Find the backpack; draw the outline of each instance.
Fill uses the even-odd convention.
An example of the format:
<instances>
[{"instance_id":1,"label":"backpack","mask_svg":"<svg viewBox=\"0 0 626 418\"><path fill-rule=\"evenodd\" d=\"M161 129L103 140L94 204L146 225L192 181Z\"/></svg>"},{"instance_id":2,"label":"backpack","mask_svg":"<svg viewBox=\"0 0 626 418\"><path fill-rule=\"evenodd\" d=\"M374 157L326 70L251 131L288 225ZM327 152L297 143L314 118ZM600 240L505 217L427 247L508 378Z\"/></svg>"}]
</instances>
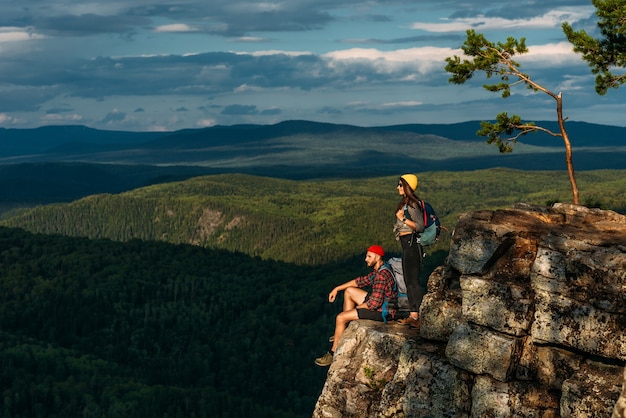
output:
<instances>
[{"instance_id":1,"label":"backpack","mask_svg":"<svg viewBox=\"0 0 626 418\"><path fill-rule=\"evenodd\" d=\"M421 200L422 211L424 218L424 231L420 233L419 238L422 246L429 246L435 244L438 240L440 233L441 229L441 225L439 219L431 205L425 201Z\"/></svg>"},{"instance_id":2,"label":"backpack","mask_svg":"<svg viewBox=\"0 0 626 418\"><path fill-rule=\"evenodd\" d=\"M409 306L407 293L406 286L403 275L402 259L398 257L392 257L383 264L380 268L388 270L392 275L394 279L395 285L398 295L398 312L409 311Z\"/></svg>"},{"instance_id":3,"label":"backpack","mask_svg":"<svg viewBox=\"0 0 626 418\"><path fill-rule=\"evenodd\" d=\"M431 205L424 200L420 200L420 209L423 215L423 220L424 230L420 233L418 233L419 241L422 246L429 246L435 244L438 240L442 228L439 219ZM405 206L405 217L411 219L407 209Z\"/></svg>"}]
</instances>

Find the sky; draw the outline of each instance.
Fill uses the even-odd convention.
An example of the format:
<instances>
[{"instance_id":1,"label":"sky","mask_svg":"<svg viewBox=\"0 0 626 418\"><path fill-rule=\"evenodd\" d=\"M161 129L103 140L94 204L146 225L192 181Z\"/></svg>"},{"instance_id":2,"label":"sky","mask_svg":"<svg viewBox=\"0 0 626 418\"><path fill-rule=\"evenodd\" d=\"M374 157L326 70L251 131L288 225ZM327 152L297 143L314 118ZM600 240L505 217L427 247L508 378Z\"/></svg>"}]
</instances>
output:
<instances>
[{"instance_id":1,"label":"sky","mask_svg":"<svg viewBox=\"0 0 626 418\"><path fill-rule=\"evenodd\" d=\"M563 21L597 35L595 9L589 0L509 1L473 0L307 0L287 1L197 0L112 0L100 1L56 0L0 0L0 128L31 128L50 125L83 125L98 129L136 131L169 131L235 124L272 124L287 120L304 120L365 126L382 126L416 123L448 123L492 119L503 110L527 120L556 120L554 98L517 86L507 100L482 88L487 79L480 73L463 85L450 84L444 58L460 54L467 30L472 28L494 42L504 42L508 37L525 38L529 53L515 57L524 72L550 91L563 93L564 116L570 120L626 127L626 86L599 97L594 89L594 77L588 65L572 49L561 29Z\"/></svg>"}]
</instances>

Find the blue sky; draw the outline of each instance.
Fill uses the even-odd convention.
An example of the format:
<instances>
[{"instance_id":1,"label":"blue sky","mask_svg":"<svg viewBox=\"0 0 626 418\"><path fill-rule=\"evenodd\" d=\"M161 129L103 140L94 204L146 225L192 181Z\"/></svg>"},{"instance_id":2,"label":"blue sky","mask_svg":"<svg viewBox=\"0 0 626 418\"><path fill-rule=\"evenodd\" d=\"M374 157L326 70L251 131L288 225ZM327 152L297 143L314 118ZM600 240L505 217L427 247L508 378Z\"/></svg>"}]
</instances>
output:
<instances>
[{"instance_id":1,"label":"blue sky","mask_svg":"<svg viewBox=\"0 0 626 418\"><path fill-rule=\"evenodd\" d=\"M295 119L366 126L378 126L411 123L447 123L492 118L503 110L530 120L555 120L555 102L547 95L517 88L508 100L481 88L486 79L481 75L463 86L449 84L444 58L459 54L467 29L473 28L492 41L505 41L508 36L526 37L530 52L517 58L523 70L549 90L564 93L564 115L571 120L626 126L626 86L600 97L595 93L590 68L572 50L560 27L564 21L595 34L595 10L589 1L567 0L536 1L312 0L286 1L197 0L181 1L137 0L88 2L73 0L0 0L0 128L29 128L47 125L79 124L101 129L143 131L173 130L244 123L269 124Z\"/></svg>"}]
</instances>

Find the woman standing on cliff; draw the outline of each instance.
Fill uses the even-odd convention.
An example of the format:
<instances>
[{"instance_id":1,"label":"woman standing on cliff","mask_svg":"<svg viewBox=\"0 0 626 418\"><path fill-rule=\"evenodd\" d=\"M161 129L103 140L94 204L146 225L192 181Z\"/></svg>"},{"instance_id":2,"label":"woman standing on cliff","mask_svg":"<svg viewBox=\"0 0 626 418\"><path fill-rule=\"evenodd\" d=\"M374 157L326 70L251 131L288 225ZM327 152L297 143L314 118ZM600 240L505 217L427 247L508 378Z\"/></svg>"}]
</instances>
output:
<instances>
[{"instance_id":1,"label":"woman standing on cliff","mask_svg":"<svg viewBox=\"0 0 626 418\"><path fill-rule=\"evenodd\" d=\"M425 291L419 283L419 276L423 255L423 249L418 240L418 234L424 230L423 216L422 215L420 201L415 192L419 179L413 174L404 174L399 179L397 189L402 198L396 209L396 220L394 228L396 239L400 241L402 249L402 262L403 274L407 289L407 294L410 311L409 317L399 320L400 323L416 328L420 328L419 315L419 310Z\"/></svg>"}]
</instances>

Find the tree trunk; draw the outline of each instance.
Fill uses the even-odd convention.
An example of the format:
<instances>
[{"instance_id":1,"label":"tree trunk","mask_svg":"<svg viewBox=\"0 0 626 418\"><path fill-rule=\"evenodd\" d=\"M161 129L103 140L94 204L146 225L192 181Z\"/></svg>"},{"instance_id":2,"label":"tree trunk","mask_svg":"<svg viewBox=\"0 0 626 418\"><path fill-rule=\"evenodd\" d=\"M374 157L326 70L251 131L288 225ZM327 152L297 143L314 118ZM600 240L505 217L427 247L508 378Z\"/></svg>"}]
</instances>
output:
<instances>
[{"instance_id":1,"label":"tree trunk","mask_svg":"<svg viewBox=\"0 0 626 418\"><path fill-rule=\"evenodd\" d=\"M575 177L572 155L572 149L570 141L567 133L565 127L562 111L562 93L559 93L556 99L557 103L557 110L558 122L561 134L565 145L566 151L566 161L569 179L571 186L573 197L573 203L577 205L579 204L579 194L577 185Z\"/></svg>"}]
</instances>

